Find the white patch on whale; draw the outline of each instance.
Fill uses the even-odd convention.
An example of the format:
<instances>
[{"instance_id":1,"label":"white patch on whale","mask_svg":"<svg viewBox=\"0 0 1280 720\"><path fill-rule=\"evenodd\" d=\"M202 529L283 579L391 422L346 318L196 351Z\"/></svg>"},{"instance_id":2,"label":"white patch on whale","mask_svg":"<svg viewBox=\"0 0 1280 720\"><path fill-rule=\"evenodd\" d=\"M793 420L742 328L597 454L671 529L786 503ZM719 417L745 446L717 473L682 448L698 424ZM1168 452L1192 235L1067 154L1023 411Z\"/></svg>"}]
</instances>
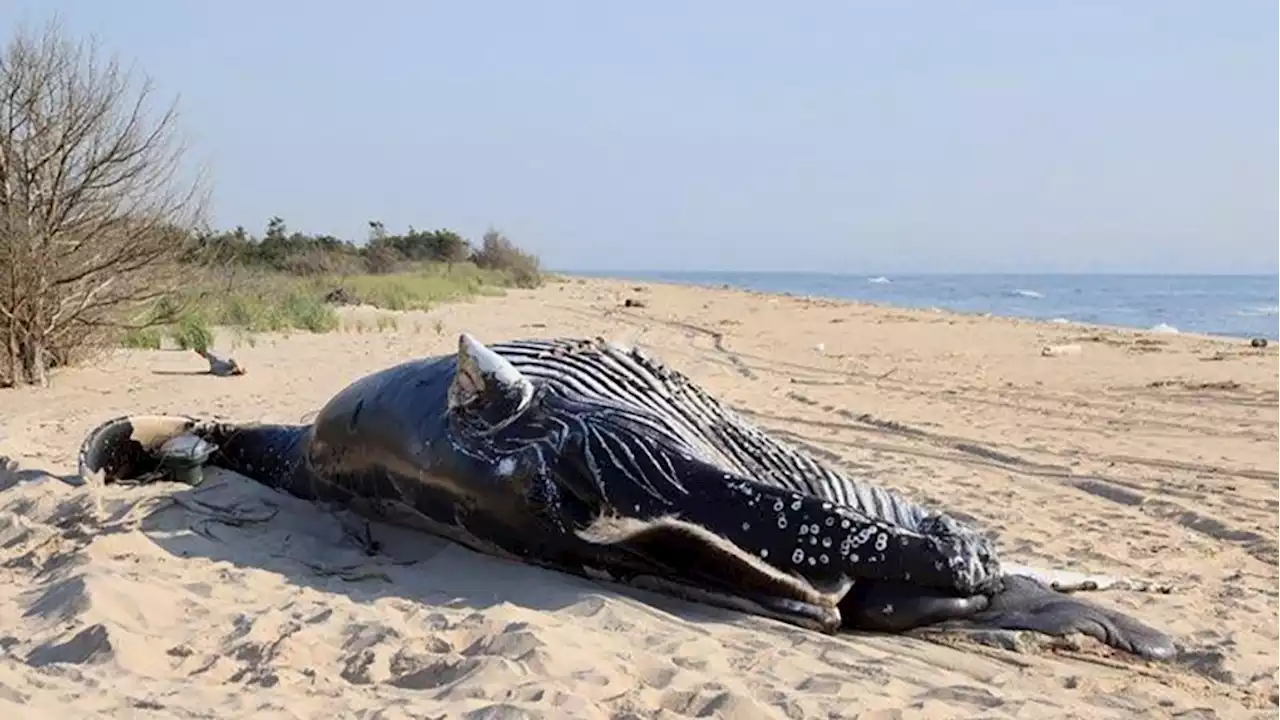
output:
<instances>
[{"instance_id":1,"label":"white patch on whale","mask_svg":"<svg viewBox=\"0 0 1280 720\"><path fill-rule=\"evenodd\" d=\"M506 456L499 461L497 467L497 473L503 477L508 477L514 473L517 464L515 459L510 456Z\"/></svg>"}]
</instances>

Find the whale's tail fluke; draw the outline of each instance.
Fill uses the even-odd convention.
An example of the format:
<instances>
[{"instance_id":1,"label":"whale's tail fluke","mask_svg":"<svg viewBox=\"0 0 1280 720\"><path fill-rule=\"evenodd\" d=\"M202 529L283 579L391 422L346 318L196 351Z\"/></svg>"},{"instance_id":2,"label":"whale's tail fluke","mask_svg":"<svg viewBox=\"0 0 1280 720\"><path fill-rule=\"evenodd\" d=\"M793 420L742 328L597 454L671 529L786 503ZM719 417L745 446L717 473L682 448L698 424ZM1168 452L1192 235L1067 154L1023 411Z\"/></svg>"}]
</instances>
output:
<instances>
[{"instance_id":1,"label":"whale's tail fluke","mask_svg":"<svg viewBox=\"0 0 1280 720\"><path fill-rule=\"evenodd\" d=\"M199 434L192 432L202 423L193 417L158 415L118 416L102 423L89 432L78 453L78 474L87 481L100 475L104 483L125 482L140 482L162 479L172 467L176 467L183 455L200 466L212 452L212 443L201 444L193 440L203 440ZM181 438L193 438L185 443Z\"/></svg>"},{"instance_id":2,"label":"whale's tail fluke","mask_svg":"<svg viewBox=\"0 0 1280 720\"><path fill-rule=\"evenodd\" d=\"M78 474L87 481L99 475L103 483L139 483L165 480L197 485L203 481L203 467L214 466L234 471L264 484L306 497L306 483L297 482L303 458L300 451L309 426L262 424L242 425L175 415L132 415L113 418L100 424L86 436L78 454Z\"/></svg>"}]
</instances>

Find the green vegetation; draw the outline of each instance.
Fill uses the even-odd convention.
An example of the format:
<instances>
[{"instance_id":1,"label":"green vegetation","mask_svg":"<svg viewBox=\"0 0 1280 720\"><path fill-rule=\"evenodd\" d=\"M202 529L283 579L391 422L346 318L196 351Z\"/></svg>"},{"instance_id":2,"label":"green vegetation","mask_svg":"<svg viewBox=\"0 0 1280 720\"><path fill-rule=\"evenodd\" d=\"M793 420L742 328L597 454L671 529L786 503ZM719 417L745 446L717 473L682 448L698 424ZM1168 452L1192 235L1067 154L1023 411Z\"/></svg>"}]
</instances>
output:
<instances>
[{"instance_id":1,"label":"green vegetation","mask_svg":"<svg viewBox=\"0 0 1280 720\"><path fill-rule=\"evenodd\" d=\"M428 264L411 271L390 275L362 275L328 279L325 284L345 288L350 294L354 302L390 310L427 310L437 304L485 295L501 295L503 288L520 285L509 273L481 268L471 262L452 265Z\"/></svg>"},{"instance_id":2,"label":"green vegetation","mask_svg":"<svg viewBox=\"0 0 1280 720\"><path fill-rule=\"evenodd\" d=\"M227 327L245 340L255 333L292 331L327 332L342 328L336 305L366 305L390 311L427 310L441 303L502 294L510 287L538 287L544 280L535 257L518 249L499 233L489 232L479 250L451 231L375 237L364 246L294 233L283 237L284 222L274 217L268 225L268 239L258 240L242 230L201 237L194 243L189 261L197 273L205 271L212 260L221 268L196 286L163 297L145 306L126 321L122 341L126 347L157 349L169 342L180 349L207 349L213 341L213 327ZM381 315L374 323L352 322L349 329L360 332L394 329L395 319ZM364 271L346 275L329 272L336 269ZM442 260L440 254L458 259Z\"/></svg>"}]
</instances>

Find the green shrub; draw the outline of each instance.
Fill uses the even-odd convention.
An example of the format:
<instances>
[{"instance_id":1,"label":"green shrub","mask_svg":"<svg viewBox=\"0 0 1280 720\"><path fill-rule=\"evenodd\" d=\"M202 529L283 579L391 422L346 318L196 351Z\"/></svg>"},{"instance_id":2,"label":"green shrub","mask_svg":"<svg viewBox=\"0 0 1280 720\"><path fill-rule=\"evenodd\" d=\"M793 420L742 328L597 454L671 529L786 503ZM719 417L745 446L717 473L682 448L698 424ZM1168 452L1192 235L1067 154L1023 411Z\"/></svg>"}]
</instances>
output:
<instances>
[{"instance_id":1,"label":"green shrub","mask_svg":"<svg viewBox=\"0 0 1280 720\"><path fill-rule=\"evenodd\" d=\"M214 335L205 319L197 314L186 314L170 330L172 339L180 349L202 352L206 351L213 345Z\"/></svg>"},{"instance_id":2,"label":"green shrub","mask_svg":"<svg viewBox=\"0 0 1280 720\"><path fill-rule=\"evenodd\" d=\"M163 328L157 327L148 327L146 328L131 328L125 331L121 342L124 347L135 349L157 350L161 348L165 334Z\"/></svg>"}]
</instances>

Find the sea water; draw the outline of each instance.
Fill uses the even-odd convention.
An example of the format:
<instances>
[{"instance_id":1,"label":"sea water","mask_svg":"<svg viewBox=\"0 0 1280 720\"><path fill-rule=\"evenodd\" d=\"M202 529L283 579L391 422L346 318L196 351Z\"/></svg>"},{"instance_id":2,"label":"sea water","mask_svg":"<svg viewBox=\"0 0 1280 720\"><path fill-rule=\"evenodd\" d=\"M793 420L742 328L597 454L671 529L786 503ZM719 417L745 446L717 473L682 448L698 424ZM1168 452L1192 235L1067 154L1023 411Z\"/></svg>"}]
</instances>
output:
<instances>
[{"instance_id":1,"label":"sea water","mask_svg":"<svg viewBox=\"0 0 1280 720\"><path fill-rule=\"evenodd\" d=\"M904 275L744 272L600 272L571 274L671 283L716 286L723 285L766 292L839 298L903 307L932 308L1015 317L1251 338L1279 339L1280 276L1136 275Z\"/></svg>"}]
</instances>

